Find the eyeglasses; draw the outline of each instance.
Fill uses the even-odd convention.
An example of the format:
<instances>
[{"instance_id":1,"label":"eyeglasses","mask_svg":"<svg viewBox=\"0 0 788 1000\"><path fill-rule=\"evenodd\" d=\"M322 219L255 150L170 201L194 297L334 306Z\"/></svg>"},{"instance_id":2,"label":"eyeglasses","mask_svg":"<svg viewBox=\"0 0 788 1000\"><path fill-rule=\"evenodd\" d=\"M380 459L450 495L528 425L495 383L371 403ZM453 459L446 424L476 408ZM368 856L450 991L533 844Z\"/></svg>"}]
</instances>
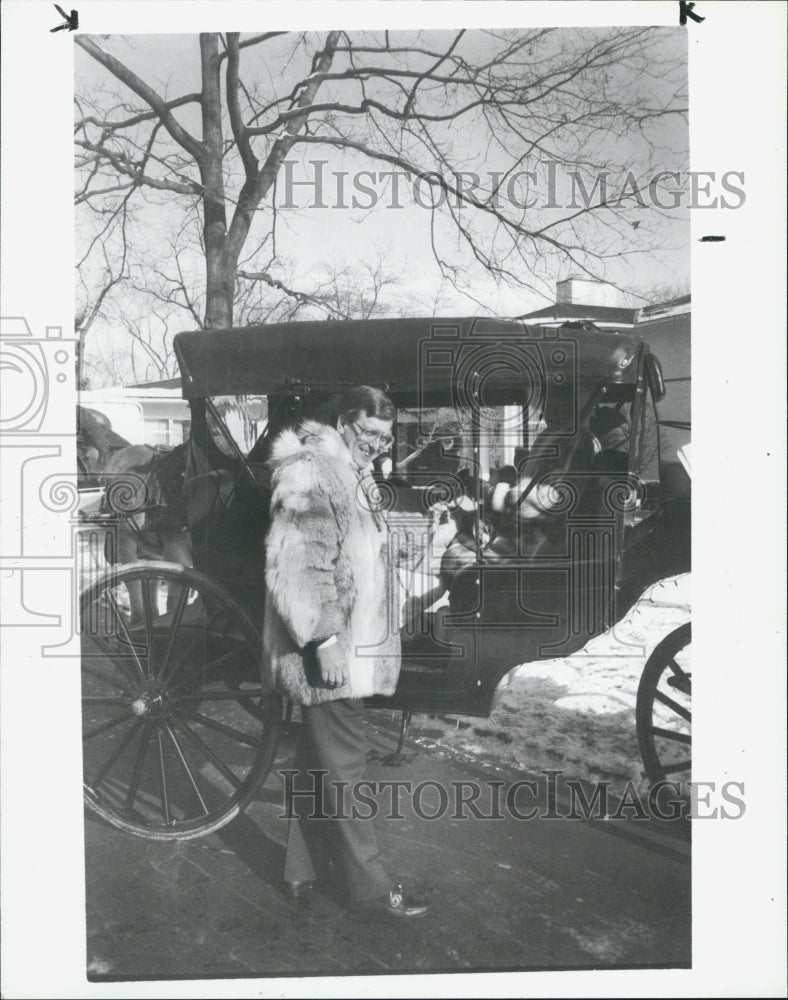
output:
<instances>
[{"instance_id":1,"label":"eyeglasses","mask_svg":"<svg viewBox=\"0 0 788 1000\"><path fill-rule=\"evenodd\" d=\"M362 427L356 422L349 423L359 440L370 443L377 441L381 451L387 451L392 445L395 439L389 434Z\"/></svg>"}]
</instances>

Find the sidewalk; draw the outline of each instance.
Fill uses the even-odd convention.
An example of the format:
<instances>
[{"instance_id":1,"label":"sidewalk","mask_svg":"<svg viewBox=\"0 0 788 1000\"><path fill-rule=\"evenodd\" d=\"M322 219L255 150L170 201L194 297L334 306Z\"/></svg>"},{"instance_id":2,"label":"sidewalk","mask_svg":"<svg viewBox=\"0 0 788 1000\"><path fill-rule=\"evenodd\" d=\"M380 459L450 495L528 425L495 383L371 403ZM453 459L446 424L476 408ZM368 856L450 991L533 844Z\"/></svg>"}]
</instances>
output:
<instances>
[{"instance_id":1,"label":"sidewalk","mask_svg":"<svg viewBox=\"0 0 788 1000\"><path fill-rule=\"evenodd\" d=\"M127 835L86 814L87 947L89 979L242 977L391 972L689 966L691 926L689 844L624 821L575 820L453 819L451 810L436 820L419 819L402 799L404 819L377 823L382 852L391 875L430 895L434 909L425 919L401 920L349 911L332 894L313 893L309 903L292 904L281 892L286 822L281 820L282 780L275 770L287 766L293 740L285 739L272 775L247 812L216 834L183 843L158 843ZM375 763L368 770L371 779L448 783L466 779L479 783L484 773L449 757L410 744L408 760L398 769ZM389 713L370 713L370 745L389 752L396 742ZM423 812L438 812L437 793L423 797Z\"/></svg>"}]
</instances>

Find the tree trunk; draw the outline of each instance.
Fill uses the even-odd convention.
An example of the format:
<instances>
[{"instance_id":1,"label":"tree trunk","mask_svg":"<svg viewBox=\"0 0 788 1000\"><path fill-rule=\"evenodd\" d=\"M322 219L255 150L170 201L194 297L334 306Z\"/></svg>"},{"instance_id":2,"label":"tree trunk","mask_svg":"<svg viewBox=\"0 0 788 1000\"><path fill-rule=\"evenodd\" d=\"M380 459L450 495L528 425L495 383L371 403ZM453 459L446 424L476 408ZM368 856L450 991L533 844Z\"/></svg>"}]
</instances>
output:
<instances>
[{"instance_id":1,"label":"tree trunk","mask_svg":"<svg viewBox=\"0 0 788 1000\"><path fill-rule=\"evenodd\" d=\"M219 70L218 36L214 33L202 33L200 37L202 83L201 107L204 151L199 158L200 175L203 187L204 237L206 257L206 299L205 328L210 329L226 328L232 326L235 277L235 264L227 259L227 226L222 169L222 153L223 147L221 90Z\"/></svg>"},{"instance_id":2,"label":"tree trunk","mask_svg":"<svg viewBox=\"0 0 788 1000\"><path fill-rule=\"evenodd\" d=\"M220 245L214 247L209 239L208 228L206 225L206 263L207 275L205 325L205 329L221 329L231 327L233 322L233 308L236 273L235 262L229 260L223 246L225 240L217 241Z\"/></svg>"}]
</instances>

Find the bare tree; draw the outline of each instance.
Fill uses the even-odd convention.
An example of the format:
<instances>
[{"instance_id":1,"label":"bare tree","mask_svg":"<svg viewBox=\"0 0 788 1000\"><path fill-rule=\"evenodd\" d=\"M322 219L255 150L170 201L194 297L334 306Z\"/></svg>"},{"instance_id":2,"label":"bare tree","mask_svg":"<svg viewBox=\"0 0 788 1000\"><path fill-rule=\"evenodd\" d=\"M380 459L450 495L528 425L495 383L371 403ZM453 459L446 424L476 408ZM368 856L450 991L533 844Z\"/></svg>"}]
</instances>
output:
<instances>
[{"instance_id":1,"label":"bare tree","mask_svg":"<svg viewBox=\"0 0 788 1000\"><path fill-rule=\"evenodd\" d=\"M323 306L331 316L342 312L336 300L349 297L341 282L296 289L275 273L277 220L285 208L276 188L291 154L328 156L335 164L365 164L393 187L403 177L431 214L431 246L445 279L467 288L469 267L480 265L498 281L544 290L562 265L601 278L608 262L651 249L649 223L632 223L626 212L647 207L642 196L655 160L666 147L665 123L685 113L683 60L665 45L665 29L565 30L350 34L340 31L296 36L273 32L242 38L239 33L199 35L199 91L168 96L118 58L119 41L76 36L76 44L115 79L115 94L95 91L77 98L78 203L97 227L122 225L132 201L179 208L172 233L199 224L203 272L194 296L195 265L176 252L161 275L166 295L175 296L206 329L232 326L238 290L249 282L265 283L283 303ZM572 175L572 199L565 205L530 206L537 169L547 163ZM377 308L374 291L355 304L354 312ZM649 205L649 220L666 213ZM604 172L604 196L587 197L598 190Z\"/></svg>"},{"instance_id":2,"label":"bare tree","mask_svg":"<svg viewBox=\"0 0 788 1000\"><path fill-rule=\"evenodd\" d=\"M101 388L107 386L117 386L142 381L138 371L138 360L134 350L110 342L96 341L82 358L82 388Z\"/></svg>"},{"instance_id":3,"label":"bare tree","mask_svg":"<svg viewBox=\"0 0 788 1000\"><path fill-rule=\"evenodd\" d=\"M660 281L629 290L625 295L625 300L627 305L634 308L665 303L690 295L691 289L689 278L672 281Z\"/></svg>"},{"instance_id":4,"label":"bare tree","mask_svg":"<svg viewBox=\"0 0 788 1000\"><path fill-rule=\"evenodd\" d=\"M394 301L388 295L401 288L404 276L403 269L390 260L386 253L379 252L376 259L370 262L331 261L320 266L312 276L310 291L297 289L291 279L286 282L276 279L267 271L254 273L242 269L238 271L241 293L237 301L248 322L259 322L270 319L291 320L298 318L367 319L380 315L404 315L412 311L410 302ZM284 297L274 306L268 297L267 312L252 308L250 301L256 284L262 283L267 288L281 291Z\"/></svg>"},{"instance_id":5,"label":"bare tree","mask_svg":"<svg viewBox=\"0 0 788 1000\"><path fill-rule=\"evenodd\" d=\"M77 385L79 389L88 388L89 380L85 361L87 337L96 320L102 315L107 297L129 277L127 233L127 201L125 198L119 207L111 212L110 219L102 224L89 242L82 259L78 261L77 270L78 277L75 318ZM82 266L95 250L101 258L100 271L89 283ZM119 241L119 247L113 247L113 237Z\"/></svg>"},{"instance_id":6,"label":"bare tree","mask_svg":"<svg viewBox=\"0 0 788 1000\"><path fill-rule=\"evenodd\" d=\"M169 278L162 263L131 264L124 279L124 294L118 302L106 297L113 287L109 281L102 288L88 321L78 322L80 334L80 388L173 378L178 372L172 342L174 335L183 330L203 327L197 318L202 294L198 288L186 286L185 269L177 263L178 252L173 253L177 277ZM240 326L266 322L285 322L301 319L335 319L368 318L377 315L412 315L420 312L418 301L404 294L401 271L381 252L375 261L354 265L342 260L325 263L315 272L313 291L297 291L292 275L281 281L267 272L256 274L240 270L234 305L235 322ZM111 332L87 341L92 323L100 314Z\"/></svg>"},{"instance_id":7,"label":"bare tree","mask_svg":"<svg viewBox=\"0 0 788 1000\"><path fill-rule=\"evenodd\" d=\"M128 280L122 301L111 301L102 308L102 316L110 332L104 336L83 340L81 355L83 383L89 381L92 387L122 384L129 381L140 382L172 378L176 375L177 365L172 346L172 337L185 326L178 306L168 306L149 293L136 290Z\"/></svg>"}]
</instances>

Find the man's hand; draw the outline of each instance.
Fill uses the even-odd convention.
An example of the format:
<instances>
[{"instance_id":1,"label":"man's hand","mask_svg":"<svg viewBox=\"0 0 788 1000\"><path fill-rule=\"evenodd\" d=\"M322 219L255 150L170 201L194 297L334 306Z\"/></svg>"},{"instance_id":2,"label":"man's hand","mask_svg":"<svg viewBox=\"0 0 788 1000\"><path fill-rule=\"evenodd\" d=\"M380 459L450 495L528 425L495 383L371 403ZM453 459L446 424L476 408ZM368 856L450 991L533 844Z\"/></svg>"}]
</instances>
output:
<instances>
[{"instance_id":1,"label":"man's hand","mask_svg":"<svg viewBox=\"0 0 788 1000\"><path fill-rule=\"evenodd\" d=\"M335 642L327 646L317 648L316 653L321 677L326 686L333 689L341 686L347 681L347 670L344 657L340 649L339 643Z\"/></svg>"}]
</instances>

